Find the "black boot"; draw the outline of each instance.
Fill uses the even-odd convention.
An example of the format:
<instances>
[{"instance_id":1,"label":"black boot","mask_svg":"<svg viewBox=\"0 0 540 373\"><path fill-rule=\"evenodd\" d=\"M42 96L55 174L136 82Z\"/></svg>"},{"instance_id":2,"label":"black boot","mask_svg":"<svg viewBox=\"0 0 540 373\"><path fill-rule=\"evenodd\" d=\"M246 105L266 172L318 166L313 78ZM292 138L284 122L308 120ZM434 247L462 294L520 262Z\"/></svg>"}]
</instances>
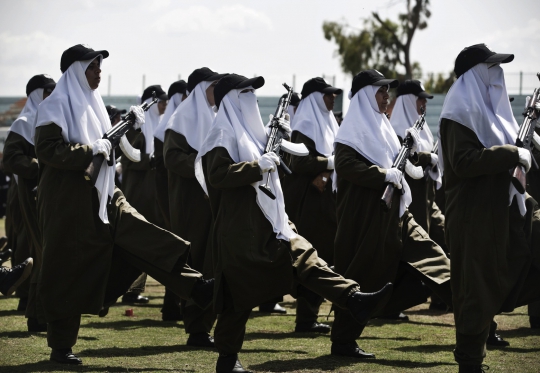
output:
<instances>
[{"instance_id":1,"label":"black boot","mask_svg":"<svg viewBox=\"0 0 540 373\"><path fill-rule=\"evenodd\" d=\"M350 357L361 358L375 358L375 355L371 353L366 353L363 349L359 348L358 344L355 342L341 344L333 342L331 348L331 354L333 355Z\"/></svg>"},{"instance_id":2,"label":"black boot","mask_svg":"<svg viewBox=\"0 0 540 373\"><path fill-rule=\"evenodd\" d=\"M510 345L510 343L504 340L500 335L496 334L497 324L495 321L491 321L490 329L488 337L486 343L486 345L493 347L506 347Z\"/></svg>"},{"instance_id":3,"label":"black boot","mask_svg":"<svg viewBox=\"0 0 540 373\"><path fill-rule=\"evenodd\" d=\"M201 278L195 284L191 293L191 298L195 303L199 307L204 310L208 308L213 301L214 283L214 279L205 280Z\"/></svg>"},{"instance_id":4,"label":"black boot","mask_svg":"<svg viewBox=\"0 0 540 373\"><path fill-rule=\"evenodd\" d=\"M315 322L304 322L296 323L295 330L295 332L300 332L321 333L329 333L330 331L330 326L326 324L313 321Z\"/></svg>"},{"instance_id":5,"label":"black boot","mask_svg":"<svg viewBox=\"0 0 540 373\"><path fill-rule=\"evenodd\" d=\"M373 312L380 302L385 300L392 293L393 285L389 282L379 291L372 293L364 293L357 291L350 295L347 301L346 306L358 323L365 325L369 320Z\"/></svg>"},{"instance_id":6,"label":"black boot","mask_svg":"<svg viewBox=\"0 0 540 373\"><path fill-rule=\"evenodd\" d=\"M174 322L183 320L182 308L181 303L181 299L169 289L165 287L165 293L163 301L163 306L161 310L162 316L162 321L170 321Z\"/></svg>"},{"instance_id":7,"label":"black boot","mask_svg":"<svg viewBox=\"0 0 540 373\"><path fill-rule=\"evenodd\" d=\"M28 332L34 333L41 332L46 332L47 330L47 325L46 323L40 324L37 318L35 318L29 317L27 320L27 324Z\"/></svg>"},{"instance_id":8,"label":"black boot","mask_svg":"<svg viewBox=\"0 0 540 373\"><path fill-rule=\"evenodd\" d=\"M251 371L245 370L238 359L238 355L236 354L228 355L224 355L220 354L217 361L216 368L216 373L254 373Z\"/></svg>"},{"instance_id":9,"label":"black boot","mask_svg":"<svg viewBox=\"0 0 540 373\"><path fill-rule=\"evenodd\" d=\"M459 364L459 373L483 373L487 372L488 369L489 371L489 366L483 364L479 365L467 365Z\"/></svg>"},{"instance_id":10,"label":"black boot","mask_svg":"<svg viewBox=\"0 0 540 373\"><path fill-rule=\"evenodd\" d=\"M33 264L33 258L28 258L22 263L12 268L0 267L0 292L7 296L11 295L22 282L27 279L31 272ZM26 304L24 308L26 310Z\"/></svg>"},{"instance_id":11,"label":"black boot","mask_svg":"<svg viewBox=\"0 0 540 373\"><path fill-rule=\"evenodd\" d=\"M215 347L214 340L214 338L210 335L207 333L204 332L200 333L193 333L189 335L186 345L193 347L198 347L211 348Z\"/></svg>"},{"instance_id":12,"label":"black boot","mask_svg":"<svg viewBox=\"0 0 540 373\"><path fill-rule=\"evenodd\" d=\"M77 365L81 365L82 364L82 360L72 353L72 348L67 348L69 349L52 349L51 355L50 356L50 360L53 361L63 364Z\"/></svg>"}]
</instances>

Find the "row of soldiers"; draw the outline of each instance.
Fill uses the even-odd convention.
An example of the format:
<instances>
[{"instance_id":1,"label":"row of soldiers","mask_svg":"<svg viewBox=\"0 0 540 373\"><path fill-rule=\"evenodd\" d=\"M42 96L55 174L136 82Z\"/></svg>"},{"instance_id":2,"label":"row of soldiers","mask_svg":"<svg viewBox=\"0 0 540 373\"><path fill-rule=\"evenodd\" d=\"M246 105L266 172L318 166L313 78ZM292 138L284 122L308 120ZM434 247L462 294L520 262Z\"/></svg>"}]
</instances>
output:
<instances>
[{"instance_id":1,"label":"row of soldiers","mask_svg":"<svg viewBox=\"0 0 540 373\"><path fill-rule=\"evenodd\" d=\"M73 352L82 313L103 313L145 272L168 287L166 298L182 297L188 344L204 347L215 345L219 353L216 372L248 372L238 360L250 311L258 305L271 304L287 293L297 297L297 331L328 332L328 326L317 322L318 309L324 298L335 303L335 320L331 331L332 355L362 358L375 357L356 344L369 318L393 316L434 296L454 309L457 334L454 354L462 372L481 372L488 336L496 339L493 316L538 299L539 255L540 211L534 198L511 190L508 170L520 163L529 171L532 152L514 146L518 126L511 111L500 64L512 61L513 55L496 54L483 45L468 46L456 59L455 71L458 78L446 98L440 123L438 156L433 150L434 139L427 125L420 131L413 127L431 97L417 80L400 84L375 70L362 71L354 77L349 95L352 103L340 126L332 113L335 97L343 92L320 78L311 78L291 101L288 114L279 120L279 126L293 142L306 145L307 155L286 155L265 151L269 133L260 116L255 91L264 85L264 77L247 78L236 74L219 74L207 68L196 69L186 81L174 82L167 95L160 86L147 87L140 101L150 104L157 95L158 103L145 112L138 105L130 108L133 127L125 139L141 153L139 158L124 146L122 151L103 138L118 112L108 114L98 91L102 61L110 54L79 44L65 51L61 59L62 76L50 97L44 100L44 90L51 81L47 76L35 77L39 87L27 92L29 109L35 95L33 113L14 123L5 146L4 164L18 177L19 199L27 200L28 224L37 271L30 290L36 304L26 314L46 324L52 361L71 364L83 363ZM404 172L392 166L406 136L413 144ZM83 174L95 157L105 157L95 185L89 185ZM389 212L380 208L381 193L389 183L401 192L393 194ZM435 202L435 190L445 188L445 218ZM397 100L388 120L389 90L397 87ZM286 176L277 171L283 161L293 172ZM34 168L33 176L20 181L29 166ZM273 190L274 200L260 189L263 185ZM36 205L32 191L39 180ZM209 332L219 315L212 339Z\"/></svg>"}]
</instances>

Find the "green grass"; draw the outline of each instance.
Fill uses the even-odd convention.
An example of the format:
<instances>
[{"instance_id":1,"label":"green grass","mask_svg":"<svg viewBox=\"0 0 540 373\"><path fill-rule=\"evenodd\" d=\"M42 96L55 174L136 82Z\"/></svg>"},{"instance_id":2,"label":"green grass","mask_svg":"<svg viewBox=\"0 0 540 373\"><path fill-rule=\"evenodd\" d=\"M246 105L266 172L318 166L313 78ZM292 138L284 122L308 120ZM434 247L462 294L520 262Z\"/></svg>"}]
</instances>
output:
<instances>
[{"instance_id":1,"label":"green grass","mask_svg":"<svg viewBox=\"0 0 540 373\"><path fill-rule=\"evenodd\" d=\"M26 321L23 315L16 312L17 298L0 296L0 372L205 372L214 372L217 353L212 350L196 350L185 345L187 339L182 323L162 323L160 310L164 288L149 278L146 294L152 299L148 305L133 307L116 303L105 318L89 315L83 315L78 344L73 349L85 362L81 367L62 366L48 361L50 351L47 346L45 333L33 334L26 333ZM329 335L293 334L295 306L293 298L286 297L287 316L262 316L254 310L248 323L245 341L240 357L245 366L258 372L457 372L457 365L453 362L454 330L452 315L430 312L424 304L408 311L411 321L407 323L372 321L366 329L359 343L365 350L376 353L378 359L366 361L331 356ZM514 313L497 316L502 336L512 344L504 350L489 350L485 363L491 366L490 372L540 372L540 332L529 329L526 308L519 308ZM326 302L321 309L321 321L327 317L330 305ZM123 316L126 308L134 308L134 317Z\"/></svg>"}]
</instances>

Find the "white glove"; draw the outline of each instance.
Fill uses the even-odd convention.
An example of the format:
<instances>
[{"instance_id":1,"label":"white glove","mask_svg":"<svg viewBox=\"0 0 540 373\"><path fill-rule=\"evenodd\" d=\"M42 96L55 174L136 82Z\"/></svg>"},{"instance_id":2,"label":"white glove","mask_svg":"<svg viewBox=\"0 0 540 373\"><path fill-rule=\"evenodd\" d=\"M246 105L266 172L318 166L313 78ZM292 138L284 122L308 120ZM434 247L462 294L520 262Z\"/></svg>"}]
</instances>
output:
<instances>
[{"instance_id":1,"label":"white glove","mask_svg":"<svg viewBox=\"0 0 540 373\"><path fill-rule=\"evenodd\" d=\"M328 158L327 159L327 169L330 170L334 170L335 166L334 167L334 162L335 156L333 155Z\"/></svg>"},{"instance_id":2,"label":"white glove","mask_svg":"<svg viewBox=\"0 0 540 373\"><path fill-rule=\"evenodd\" d=\"M98 154L103 154L107 161L108 159L109 161L109 155L111 151L112 147L111 143L109 140L105 139L98 139L92 144L92 148L93 154L94 156Z\"/></svg>"},{"instance_id":3,"label":"white glove","mask_svg":"<svg viewBox=\"0 0 540 373\"><path fill-rule=\"evenodd\" d=\"M135 120L133 128L136 130L141 128L141 127L145 122L145 117L144 110L139 106L131 106L129 110L135 114Z\"/></svg>"},{"instance_id":4,"label":"white glove","mask_svg":"<svg viewBox=\"0 0 540 373\"><path fill-rule=\"evenodd\" d=\"M258 164L260 168L262 173L269 172L273 172L277 169L276 168L280 163L280 159L274 152L270 152L262 155L258 160Z\"/></svg>"},{"instance_id":5,"label":"white glove","mask_svg":"<svg viewBox=\"0 0 540 373\"><path fill-rule=\"evenodd\" d=\"M292 130L290 126L290 116L287 112L283 117L283 118L279 120L279 123L283 129L287 134L290 138L290 134L292 133ZM270 114L269 116L270 122L272 121L274 117L273 114Z\"/></svg>"},{"instance_id":6,"label":"white glove","mask_svg":"<svg viewBox=\"0 0 540 373\"><path fill-rule=\"evenodd\" d=\"M526 172L530 171L532 159L531 158L531 154L529 150L522 148L518 147L519 163L521 163L525 168Z\"/></svg>"},{"instance_id":7,"label":"white glove","mask_svg":"<svg viewBox=\"0 0 540 373\"><path fill-rule=\"evenodd\" d=\"M122 174L122 166L121 162L117 161L116 166L116 173L121 174Z\"/></svg>"},{"instance_id":8,"label":"white glove","mask_svg":"<svg viewBox=\"0 0 540 373\"><path fill-rule=\"evenodd\" d=\"M401 180L403 175L402 172L395 168L389 168L391 169L386 169L386 171L385 182L390 183L391 183L400 190L402 187Z\"/></svg>"},{"instance_id":9,"label":"white glove","mask_svg":"<svg viewBox=\"0 0 540 373\"><path fill-rule=\"evenodd\" d=\"M415 153L418 147L419 140L420 138L419 133L417 129L413 127L410 128L406 130L406 134L410 133L413 140L413 144L411 150L413 154Z\"/></svg>"},{"instance_id":10,"label":"white glove","mask_svg":"<svg viewBox=\"0 0 540 373\"><path fill-rule=\"evenodd\" d=\"M432 166L436 166L438 163L438 155L434 153L431 153L431 162Z\"/></svg>"},{"instance_id":11,"label":"white glove","mask_svg":"<svg viewBox=\"0 0 540 373\"><path fill-rule=\"evenodd\" d=\"M422 167L418 166L419 167L414 166L408 159L406 162L405 168L405 172L412 178L417 180L423 178L424 174Z\"/></svg>"}]
</instances>

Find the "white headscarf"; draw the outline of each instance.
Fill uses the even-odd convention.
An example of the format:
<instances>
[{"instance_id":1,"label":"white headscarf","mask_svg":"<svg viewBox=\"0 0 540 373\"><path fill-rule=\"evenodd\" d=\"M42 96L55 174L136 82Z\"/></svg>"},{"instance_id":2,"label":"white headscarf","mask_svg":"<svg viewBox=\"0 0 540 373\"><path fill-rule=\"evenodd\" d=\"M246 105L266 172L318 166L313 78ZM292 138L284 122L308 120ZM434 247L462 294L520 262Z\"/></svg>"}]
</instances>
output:
<instances>
[{"instance_id":1,"label":"white headscarf","mask_svg":"<svg viewBox=\"0 0 540 373\"><path fill-rule=\"evenodd\" d=\"M289 105L287 109L287 113L289 114L290 118L290 122L292 125L295 115L295 110L293 109L297 108L297 106Z\"/></svg>"},{"instance_id":2,"label":"white headscarf","mask_svg":"<svg viewBox=\"0 0 540 373\"><path fill-rule=\"evenodd\" d=\"M519 127L513 115L506 88L503 69L498 65L490 67L488 63L480 63L467 71L457 79L450 89L445 99L440 117L452 120L463 125L473 131L486 149L493 146L509 144L514 145L517 138ZM516 196L521 215L526 213L525 196L516 192L515 187L510 183L509 195ZM444 167L442 146L442 142L439 142L441 160L440 165Z\"/></svg>"},{"instance_id":3,"label":"white headscarf","mask_svg":"<svg viewBox=\"0 0 540 373\"><path fill-rule=\"evenodd\" d=\"M234 162L250 162L259 159L264 152L267 140L267 136L261 118L257 103L257 96L252 92L241 93L242 89L233 89L223 98L213 125L198 153L195 163L195 174L203 189L207 192L202 166L202 157L211 150L217 147L225 147ZM277 238L289 241L295 234L290 227L285 209L283 194L279 178L278 172L271 172L269 180L269 184L276 197L274 201L257 188L266 182L267 174L262 175L264 180L251 184L256 192L256 202L272 226Z\"/></svg>"},{"instance_id":4,"label":"white headscarf","mask_svg":"<svg viewBox=\"0 0 540 373\"><path fill-rule=\"evenodd\" d=\"M157 127L154 132L154 137L158 138L160 141L164 142L164 137L168 122L171 117L175 111L182 101L183 94L177 92L170 98L166 108L165 112L161 118Z\"/></svg>"},{"instance_id":5,"label":"white headscarf","mask_svg":"<svg viewBox=\"0 0 540 373\"><path fill-rule=\"evenodd\" d=\"M86 69L93 60L76 61L63 73L51 95L38 106L36 127L47 125L53 123L59 126L62 130L62 135L66 143L77 143L85 145L90 145L103 136L111 127L111 123L101 96L98 90L92 90L89 85L85 73ZM109 223L106 209L108 198L112 198L114 191L114 185L115 165L109 167L105 159L95 185L98 192L99 202L99 216L104 223ZM100 63L103 58L99 54Z\"/></svg>"},{"instance_id":6,"label":"white headscarf","mask_svg":"<svg viewBox=\"0 0 540 373\"><path fill-rule=\"evenodd\" d=\"M214 82L210 81L202 81L198 83L190 94L178 108L171 117L167 125L167 130L170 129L185 137L190 147L198 151L207 135L216 115L212 107L209 103L206 94L206 89Z\"/></svg>"},{"instance_id":7,"label":"white headscarf","mask_svg":"<svg viewBox=\"0 0 540 373\"><path fill-rule=\"evenodd\" d=\"M10 128L10 131L14 132L20 135L26 139L30 144L34 145L35 128L35 122L37 111L39 105L43 100L44 88L38 88L31 92L27 99L26 103L23 109L16 120L13 123Z\"/></svg>"},{"instance_id":8,"label":"white headscarf","mask_svg":"<svg viewBox=\"0 0 540 373\"><path fill-rule=\"evenodd\" d=\"M141 131L145 138L145 153L150 155L154 153L154 134L159 124L161 115L160 117L158 106L156 103L145 112L145 124L141 127ZM143 101L147 103L152 102L153 98L151 97Z\"/></svg>"},{"instance_id":9,"label":"white headscarf","mask_svg":"<svg viewBox=\"0 0 540 373\"><path fill-rule=\"evenodd\" d=\"M401 147L399 140L391 124L384 114L379 112L378 105L375 96L380 87L371 85L362 88L352 97L348 111L338 131L335 142L344 144L352 148L372 163L382 168L387 169L391 168L394 160L398 153ZM403 177L401 181L404 193L401 197L400 202L400 218L412 201L412 197L410 189L405 179Z\"/></svg>"},{"instance_id":10,"label":"white headscarf","mask_svg":"<svg viewBox=\"0 0 540 373\"><path fill-rule=\"evenodd\" d=\"M329 158L333 153L335 137L338 131L339 127L332 111L328 111L323 98L324 94L320 92L314 92L301 100L291 125L292 131L297 131L314 141L317 152Z\"/></svg>"},{"instance_id":11,"label":"white headscarf","mask_svg":"<svg viewBox=\"0 0 540 373\"><path fill-rule=\"evenodd\" d=\"M398 97L394 106L390 120L393 127L397 135L404 139L406 135L406 130L413 126L420 116L417 110L417 96L413 94L406 94ZM434 145L432 133L426 121L420 134L417 152L427 152L431 153ZM438 190L442 185L442 177L440 167L437 167L435 172L431 167L429 171L429 176L436 182Z\"/></svg>"}]
</instances>

